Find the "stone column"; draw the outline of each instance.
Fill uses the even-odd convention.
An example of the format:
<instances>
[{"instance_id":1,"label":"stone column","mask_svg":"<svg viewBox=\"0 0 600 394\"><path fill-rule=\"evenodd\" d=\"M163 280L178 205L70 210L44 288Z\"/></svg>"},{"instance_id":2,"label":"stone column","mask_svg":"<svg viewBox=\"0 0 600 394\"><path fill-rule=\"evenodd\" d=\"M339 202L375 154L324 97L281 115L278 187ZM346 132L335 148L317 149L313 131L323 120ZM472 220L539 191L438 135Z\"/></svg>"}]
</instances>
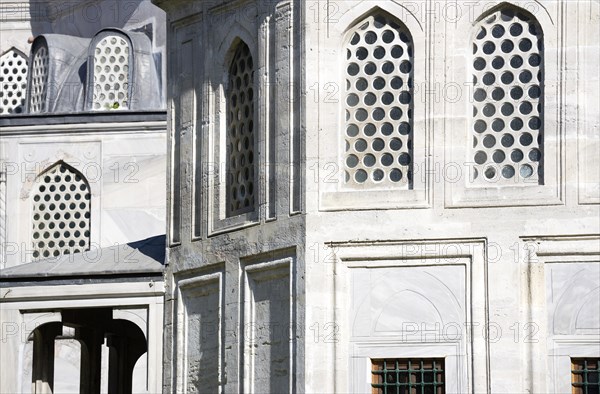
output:
<instances>
[{"instance_id":1,"label":"stone column","mask_svg":"<svg viewBox=\"0 0 600 394\"><path fill-rule=\"evenodd\" d=\"M108 385L108 392L113 393L122 393L131 391L131 380L132 380L127 367L127 346L125 338L115 335L111 335L107 337L107 344L109 348L109 362Z\"/></svg>"},{"instance_id":2,"label":"stone column","mask_svg":"<svg viewBox=\"0 0 600 394\"><path fill-rule=\"evenodd\" d=\"M53 392L54 378L54 362L55 338L62 333L62 324L57 322L42 325L34 330L32 377L33 392L36 394L48 394Z\"/></svg>"},{"instance_id":3,"label":"stone column","mask_svg":"<svg viewBox=\"0 0 600 394\"><path fill-rule=\"evenodd\" d=\"M108 393L127 393L132 391L132 387L133 371L136 363L140 356L146 351L145 347L145 343L126 336L116 335L107 336L107 344L110 350L109 363L109 380Z\"/></svg>"},{"instance_id":4,"label":"stone column","mask_svg":"<svg viewBox=\"0 0 600 394\"><path fill-rule=\"evenodd\" d=\"M101 389L101 381L102 345L104 341L104 331L85 327L77 329L77 337L81 343L80 387L80 394L99 394Z\"/></svg>"}]
</instances>

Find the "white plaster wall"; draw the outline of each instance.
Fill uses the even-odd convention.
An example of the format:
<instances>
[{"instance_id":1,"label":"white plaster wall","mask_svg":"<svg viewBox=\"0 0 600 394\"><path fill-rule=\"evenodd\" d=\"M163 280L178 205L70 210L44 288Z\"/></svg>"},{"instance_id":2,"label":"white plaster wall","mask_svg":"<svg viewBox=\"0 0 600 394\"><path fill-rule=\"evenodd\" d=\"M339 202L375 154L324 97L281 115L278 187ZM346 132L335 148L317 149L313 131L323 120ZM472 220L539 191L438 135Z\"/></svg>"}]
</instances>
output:
<instances>
[{"instance_id":1,"label":"white plaster wall","mask_svg":"<svg viewBox=\"0 0 600 394\"><path fill-rule=\"evenodd\" d=\"M3 53L12 47L19 49L28 56L30 51L30 43L28 43L29 38L33 36L32 27L32 20L39 21L45 20L44 14L39 12L38 2L30 1L15 0L17 1L4 1L0 2L0 16L2 19L2 33L0 36L0 53Z\"/></svg>"},{"instance_id":2,"label":"white plaster wall","mask_svg":"<svg viewBox=\"0 0 600 394\"><path fill-rule=\"evenodd\" d=\"M89 180L92 191L92 249L135 241L165 233L166 179L166 145L165 122L143 122L125 125L116 115L109 124L85 124L50 126L3 127L0 133L0 162L6 183L0 187L2 193L0 269L31 261L31 208L28 194L34 177L58 160L63 160L82 172ZM30 50L29 37L50 33L90 37L106 26L134 30L152 26L145 31L152 39L152 53L165 81L166 59L165 14L148 0L130 1L95 1L74 2L35 0L1 0L0 5L0 54L14 46L28 55ZM18 302L0 305L2 365L15 365L14 369L4 369L0 378L0 392L30 392L31 370L31 355L27 340L21 337L29 328L22 326L23 318L18 312L29 308ZM158 366L162 365L162 339L160 331L162 320L162 299L158 296L151 308L150 323L144 321L144 332L153 334L149 352L135 365L134 393L157 392L162 384ZM78 392L78 372L72 362L78 352L59 341L57 348L57 392ZM77 300L62 306L96 306L101 304L98 288L88 288L86 292L75 294ZM36 308L51 309L56 307L53 301L65 295L59 291L52 300L38 303ZM47 293L47 289L36 288L27 296L37 301ZM126 291L119 296L121 305L127 305L125 299L133 296ZM2 289L2 299L12 290ZM102 374L106 381L106 363Z\"/></svg>"},{"instance_id":3,"label":"white plaster wall","mask_svg":"<svg viewBox=\"0 0 600 394\"><path fill-rule=\"evenodd\" d=\"M445 358L446 377L450 384L446 387L446 393L460 393L468 391L468 377L472 374L468 370L467 356L471 353L466 346L470 341L466 333L466 323L468 319L465 307L466 288L465 266L423 267L402 267L356 268L350 270L350 288L347 294L351 308L348 315L349 339L349 375L352 382L350 386L353 392L369 391L371 379L370 373L363 373L371 369L370 358L379 358L384 354L390 358L417 356L422 357L421 352L428 346L446 344L448 348L426 351L429 357ZM390 346L396 347L393 352L388 351Z\"/></svg>"},{"instance_id":4,"label":"white plaster wall","mask_svg":"<svg viewBox=\"0 0 600 394\"><path fill-rule=\"evenodd\" d=\"M73 128L78 129L82 125L58 126L56 134L44 135L27 134L2 137L1 148L5 155L5 164L7 173L6 194L7 230L6 267L28 262L31 258L31 208L30 193L35 177L61 159L85 175L91 187L91 248L98 248L136 241L163 234L165 230L166 139L164 132L164 123L142 126L131 125L127 131L115 133L98 131L103 129L103 125L95 125L93 131L82 131L78 133L65 133L66 129ZM112 126L107 126L104 130L109 131Z\"/></svg>"},{"instance_id":5,"label":"white plaster wall","mask_svg":"<svg viewBox=\"0 0 600 394\"><path fill-rule=\"evenodd\" d=\"M467 71L469 27L482 10L490 8L500 2L458 3L462 14L452 15L457 9L447 2L393 2L345 1L332 4L310 3L305 6L306 100L306 249L306 338L315 338L316 327L320 327L318 340L306 342L305 369L311 373L305 388L309 392L320 390L346 392L353 390L353 366L346 367L347 356L330 343L333 334L343 344L348 342L351 328L343 322L336 326L326 326L344 316L345 305L339 301L351 296L336 285L350 279L338 265L341 244L347 242L366 249L360 257L368 261L370 246L401 241L410 244L396 249L399 257L414 258L420 242L452 238L451 246L429 246L431 255L442 256L460 244L459 239L484 239L488 282L484 284L489 306L489 388L483 389L493 393L534 392L554 392L546 387L547 365L545 360L548 350L532 354L532 339L546 344L546 317L522 313L531 302L529 295L546 282L543 278L528 279L526 256L537 247L535 241L525 242L521 237L539 235L573 236L599 234L600 228L598 205L578 203L579 189L600 182L592 170L576 165L585 154L589 163L598 161L599 152L589 153L596 139L588 131L597 127L599 115L595 96L581 97L583 69L590 83L597 78L597 44L579 45L584 36L597 34L598 3L561 1L529 2L539 20L553 20L544 28L549 40L556 42L557 62L545 66L554 68L562 88L548 93L548 101L566 103L563 110L553 106L557 121L546 128L556 135L556 148L551 159L558 161L556 184L542 186L552 190L552 198L542 198L545 192L532 192L522 189L513 195L498 185L490 190L471 188L466 177L468 166L453 158L452 152L467 147L467 115L454 112L454 102L443 93L455 74ZM416 118L415 122L425 122L424 132L414 136L425 140L428 171L420 173L426 184L425 202L414 201L399 192L368 199L341 195L338 206L330 191L340 189L342 158L332 143L343 131L343 72L337 62L345 59L340 52L341 34L374 7L379 7L415 26L426 38L427 71L421 83L432 92L414 102L416 106L425 106L424 118ZM340 94L324 99L326 83L333 83L340 87ZM417 275L410 275L411 286L431 287ZM323 368L323 364L341 366L337 375ZM464 208L455 207L468 194L472 196ZM409 354L433 354L425 346ZM586 243L597 251L597 238L590 238ZM558 376L570 375L570 371L557 369L552 372ZM402 340L394 343L397 355L401 355ZM478 329L474 340L482 340L484 332ZM589 335L596 340L600 334L594 330ZM578 129L587 136L577 140ZM388 209L393 204L409 209ZM485 321L477 320L478 328L484 327ZM381 256L371 255L370 260L376 262ZM547 306L535 304L534 308L544 310ZM374 209L378 197L382 208ZM465 105L468 99L462 99L456 105ZM316 97L314 86L322 94ZM581 118L581 109L589 114ZM576 273L574 265L567 270ZM386 285L383 279L376 287ZM524 6L528 2L513 2ZM595 114L592 121L589 110Z\"/></svg>"},{"instance_id":6,"label":"white plaster wall","mask_svg":"<svg viewBox=\"0 0 600 394\"><path fill-rule=\"evenodd\" d=\"M554 335L593 335L600 332L600 316L597 312L600 308L600 265L593 263L557 263L548 266L546 277L549 334Z\"/></svg>"},{"instance_id":7,"label":"white plaster wall","mask_svg":"<svg viewBox=\"0 0 600 394\"><path fill-rule=\"evenodd\" d=\"M78 341L71 339L57 339L55 342L55 360L54 393L74 394L79 393L80 368L81 345ZM31 365L24 364L24 370L31 370Z\"/></svg>"},{"instance_id":8,"label":"white plaster wall","mask_svg":"<svg viewBox=\"0 0 600 394\"><path fill-rule=\"evenodd\" d=\"M49 312L56 309L67 308L105 307L113 308L113 318L128 320L141 326L142 330L148 341L148 351L139 358L134 370L133 393L158 393L162 384L162 332L164 287L162 283L136 282L138 283L124 283L48 286L43 287L31 286L5 288L1 289L0 314L0 322L2 326L2 336L0 344L0 362L4 365L11 365L15 368L5 368L0 371L0 391L8 393L31 393L31 374L32 350L31 343L28 339L33 330L44 323L61 320L60 312ZM55 372L56 392L79 392L78 346L68 339L58 339L55 346ZM107 387L108 352L103 352L102 376L104 387ZM58 300L66 295L71 298Z\"/></svg>"}]
</instances>

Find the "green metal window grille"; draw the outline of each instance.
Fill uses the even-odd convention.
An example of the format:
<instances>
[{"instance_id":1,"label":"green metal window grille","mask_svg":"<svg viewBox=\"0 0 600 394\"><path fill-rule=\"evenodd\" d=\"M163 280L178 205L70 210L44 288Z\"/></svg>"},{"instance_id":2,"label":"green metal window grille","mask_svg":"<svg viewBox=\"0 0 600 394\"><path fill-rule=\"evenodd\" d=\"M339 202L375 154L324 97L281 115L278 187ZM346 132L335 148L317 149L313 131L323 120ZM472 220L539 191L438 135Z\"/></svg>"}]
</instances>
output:
<instances>
[{"instance_id":1,"label":"green metal window grille","mask_svg":"<svg viewBox=\"0 0 600 394\"><path fill-rule=\"evenodd\" d=\"M444 371L444 359L440 358L434 359L372 359L372 380L371 385L373 394L445 394Z\"/></svg>"},{"instance_id":2,"label":"green metal window grille","mask_svg":"<svg viewBox=\"0 0 600 394\"><path fill-rule=\"evenodd\" d=\"M578 358L576 359L571 359L572 394L600 394L600 358Z\"/></svg>"}]
</instances>

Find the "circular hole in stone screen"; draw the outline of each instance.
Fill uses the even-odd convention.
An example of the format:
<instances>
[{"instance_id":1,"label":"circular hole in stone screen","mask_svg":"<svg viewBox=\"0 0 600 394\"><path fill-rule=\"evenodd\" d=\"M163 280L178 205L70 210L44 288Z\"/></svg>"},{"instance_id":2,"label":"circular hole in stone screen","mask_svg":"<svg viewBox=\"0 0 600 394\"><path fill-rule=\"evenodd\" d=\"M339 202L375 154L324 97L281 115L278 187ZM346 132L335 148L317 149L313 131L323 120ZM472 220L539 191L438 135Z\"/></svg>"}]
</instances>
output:
<instances>
[{"instance_id":1,"label":"circular hole in stone screen","mask_svg":"<svg viewBox=\"0 0 600 394\"><path fill-rule=\"evenodd\" d=\"M371 106L375 104L377 100L377 97L372 93L367 93L364 97L364 99L363 100L366 105Z\"/></svg>"},{"instance_id":2,"label":"circular hole in stone screen","mask_svg":"<svg viewBox=\"0 0 600 394\"><path fill-rule=\"evenodd\" d=\"M507 165L502 168L502 176L507 179L514 177L515 173L515 168L509 165Z\"/></svg>"},{"instance_id":3,"label":"circular hole in stone screen","mask_svg":"<svg viewBox=\"0 0 600 394\"><path fill-rule=\"evenodd\" d=\"M367 119L368 115L367 111L361 108L356 111L355 116L356 120L360 121L364 121Z\"/></svg>"},{"instance_id":4,"label":"circular hole in stone screen","mask_svg":"<svg viewBox=\"0 0 600 394\"><path fill-rule=\"evenodd\" d=\"M374 135L376 133L377 129L375 125L371 123L369 123L365 125L363 131L365 135L370 137Z\"/></svg>"},{"instance_id":5,"label":"circular hole in stone screen","mask_svg":"<svg viewBox=\"0 0 600 394\"><path fill-rule=\"evenodd\" d=\"M524 156L523 152L519 149L516 149L511 152L511 160L516 163L520 162L524 157Z\"/></svg>"},{"instance_id":6,"label":"circular hole in stone screen","mask_svg":"<svg viewBox=\"0 0 600 394\"><path fill-rule=\"evenodd\" d=\"M492 117L496 113L496 109L494 105L492 104L486 104L483 109L483 114L487 117Z\"/></svg>"},{"instance_id":7,"label":"circular hole in stone screen","mask_svg":"<svg viewBox=\"0 0 600 394\"><path fill-rule=\"evenodd\" d=\"M386 84L385 79L381 78L382 77L378 77L373 80L373 85L374 89L379 90L381 90L385 88Z\"/></svg>"},{"instance_id":8,"label":"circular hole in stone screen","mask_svg":"<svg viewBox=\"0 0 600 394\"><path fill-rule=\"evenodd\" d=\"M486 62L483 58L479 57L475 59L474 62L473 67L474 65L475 70L479 71L483 70L486 66Z\"/></svg>"},{"instance_id":9,"label":"circular hole in stone screen","mask_svg":"<svg viewBox=\"0 0 600 394\"><path fill-rule=\"evenodd\" d=\"M349 124L347 127L346 134L350 137L355 137L358 135L359 131L359 129L357 125L353 124Z\"/></svg>"},{"instance_id":10,"label":"circular hole in stone screen","mask_svg":"<svg viewBox=\"0 0 600 394\"><path fill-rule=\"evenodd\" d=\"M373 150L378 152L383 150L385 147L385 143L383 139L379 138L375 138L372 143L372 146Z\"/></svg>"},{"instance_id":11,"label":"circular hole in stone screen","mask_svg":"<svg viewBox=\"0 0 600 394\"><path fill-rule=\"evenodd\" d=\"M496 138L492 135L486 135L483 140L483 143L484 147L489 148L491 148L495 146L496 142Z\"/></svg>"},{"instance_id":12,"label":"circular hole in stone screen","mask_svg":"<svg viewBox=\"0 0 600 394\"><path fill-rule=\"evenodd\" d=\"M490 86L494 84L496 80L495 74L487 72L489 73L484 74L483 78L482 79L483 83L487 86Z\"/></svg>"},{"instance_id":13,"label":"circular hole in stone screen","mask_svg":"<svg viewBox=\"0 0 600 394\"><path fill-rule=\"evenodd\" d=\"M385 116L385 111L381 108L375 108L372 113L372 116L374 120L379 121L383 120L383 119Z\"/></svg>"},{"instance_id":14,"label":"circular hole in stone screen","mask_svg":"<svg viewBox=\"0 0 600 394\"><path fill-rule=\"evenodd\" d=\"M478 133L482 133L486 131L487 127L487 123L482 120L477 120L474 124L474 131Z\"/></svg>"},{"instance_id":15,"label":"circular hole in stone screen","mask_svg":"<svg viewBox=\"0 0 600 394\"><path fill-rule=\"evenodd\" d=\"M356 80L355 86L358 91L365 91L368 87L368 83L366 79L364 78L360 78Z\"/></svg>"},{"instance_id":16,"label":"circular hole in stone screen","mask_svg":"<svg viewBox=\"0 0 600 394\"><path fill-rule=\"evenodd\" d=\"M364 67L364 71L367 75L371 75L375 74L377 70L377 66L372 62L368 62Z\"/></svg>"},{"instance_id":17,"label":"circular hole in stone screen","mask_svg":"<svg viewBox=\"0 0 600 394\"><path fill-rule=\"evenodd\" d=\"M501 139L501 142L502 146L507 147L511 147L514 143L514 137L510 134L504 134Z\"/></svg>"},{"instance_id":18,"label":"circular hole in stone screen","mask_svg":"<svg viewBox=\"0 0 600 394\"><path fill-rule=\"evenodd\" d=\"M347 96L346 102L348 106L352 107L356 106L359 102L359 99L357 95L352 93Z\"/></svg>"},{"instance_id":19,"label":"circular hole in stone screen","mask_svg":"<svg viewBox=\"0 0 600 394\"><path fill-rule=\"evenodd\" d=\"M354 176L355 181L362 184L363 183L367 180L368 176L365 170L359 169L361 170L357 170Z\"/></svg>"},{"instance_id":20,"label":"circular hole in stone screen","mask_svg":"<svg viewBox=\"0 0 600 394\"><path fill-rule=\"evenodd\" d=\"M385 55L386 52L384 48L380 46L376 47L373 53L374 57L379 60L380 59L381 59L386 56Z\"/></svg>"},{"instance_id":21,"label":"circular hole in stone screen","mask_svg":"<svg viewBox=\"0 0 600 394\"><path fill-rule=\"evenodd\" d=\"M363 60L367 58L368 57L368 53L367 49L363 47L359 47L356 51L356 56L359 60Z\"/></svg>"},{"instance_id":22,"label":"circular hole in stone screen","mask_svg":"<svg viewBox=\"0 0 600 394\"><path fill-rule=\"evenodd\" d=\"M346 164L348 168L355 168L358 164L358 160L357 156L353 155L349 155L346 160Z\"/></svg>"},{"instance_id":23,"label":"circular hole in stone screen","mask_svg":"<svg viewBox=\"0 0 600 394\"><path fill-rule=\"evenodd\" d=\"M359 73L360 69L357 63L351 63L348 65L347 72L350 76L355 76Z\"/></svg>"},{"instance_id":24,"label":"circular hole in stone screen","mask_svg":"<svg viewBox=\"0 0 600 394\"><path fill-rule=\"evenodd\" d=\"M384 171L381 170L381 169L377 169L373 171L373 176L372 174L373 179L375 182L379 182L383 180L385 175Z\"/></svg>"},{"instance_id":25,"label":"circular hole in stone screen","mask_svg":"<svg viewBox=\"0 0 600 394\"><path fill-rule=\"evenodd\" d=\"M505 159L506 157L505 153L501 150L495 150L492 156L494 162L498 164L502 163Z\"/></svg>"},{"instance_id":26,"label":"circular hole in stone screen","mask_svg":"<svg viewBox=\"0 0 600 394\"><path fill-rule=\"evenodd\" d=\"M381 133L386 136L388 136L392 134L394 130L392 123L386 122L381 125Z\"/></svg>"},{"instance_id":27,"label":"circular hole in stone screen","mask_svg":"<svg viewBox=\"0 0 600 394\"><path fill-rule=\"evenodd\" d=\"M402 180L403 174L401 170L395 168L390 171L390 175L389 176L391 181L396 183Z\"/></svg>"},{"instance_id":28,"label":"circular hole in stone screen","mask_svg":"<svg viewBox=\"0 0 600 394\"><path fill-rule=\"evenodd\" d=\"M483 151L477 151L475 154L474 159L475 163L480 165L484 164L487 160L487 154Z\"/></svg>"},{"instance_id":29,"label":"circular hole in stone screen","mask_svg":"<svg viewBox=\"0 0 600 394\"><path fill-rule=\"evenodd\" d=\"M363 159L363 162L366 167L372 167L376 164L376 160L375 156L371 154L367 154Z\"/></svg>"},{"instance_id":30,"label":"circular hole in stone screen","mask_svg":"<svg viewBox=\"0 0 600 394\"><path fill-rule=\"evenodd\" d=\"M520 174L522 178L530 178L533 174L533 169L530 165L526 164L520 167Z\"/></svg>"},{"instance_id":31,"label":"circular hole in stone screen","mask_svg":"<svg viewBox=\"0 0 600 394\"><path fill-rule=\"evenodd\" d=\"M355 150L359 152L363 152L367 149L368 145L366 141L363 139L358 139L355 143Z\"/></svg>"},{"instance_id":32,"label":"circular hole in stone screen","mask_svg":"<svg viewBox=\"0 0 600 394\"><path fill-rule=\"evenodd\" d=\"M496 118L492 123L492 130L496 132L500 132L505 128L505 124L503 120L499 118Z\"/></svg>"},{"instance_id":33,"label":"circular hole in stone screen","mask_svg":"<svg viewBox=\"0 0 600 394\"><path fill-rule=\"evenodd\" d=\"M393 155L389 154L390 153L386 153L382 155L381 160L381 164L386 167L388 167L393 164L394 160Z\"/></svg>"},{"instance_id":34,"label":"circular hole in stone screen","mask_svg":"<svg viewBox=\"0 0 600 394\"><path fill-rule=\"evenodd\" d=\"M495 178L497 173L495 168L491 166L490 166L486 168L484 172L484 176L489 180L491 180Z\"/></svg>"}]
</instances>

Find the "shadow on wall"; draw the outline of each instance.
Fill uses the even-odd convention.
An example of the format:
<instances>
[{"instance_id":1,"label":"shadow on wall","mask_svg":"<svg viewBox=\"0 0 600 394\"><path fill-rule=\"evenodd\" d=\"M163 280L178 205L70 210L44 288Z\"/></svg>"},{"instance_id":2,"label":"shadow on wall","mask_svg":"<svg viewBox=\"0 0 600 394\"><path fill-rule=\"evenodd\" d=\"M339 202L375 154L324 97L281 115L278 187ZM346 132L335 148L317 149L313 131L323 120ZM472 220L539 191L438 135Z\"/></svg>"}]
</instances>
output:
<instances>
[{"instance_id":1,"label":"shadow on wall","mask_svg":"<svg viewBox=\"0 0 600 394\"><path fill-rule=\"evenodd\" d=\"M149 34L152 34L155 47L165 47L165 29L166 15L161 9L155 6L148 0L100 0L92 2L48 2L32 3L30 7L32 36L51 33L77 36L91 39L101 28L113 27L136 31L143 29L147 25L154 25L154 31Z\"/></svg>"},{"instance_id":2,"label":"shadow on wall","mask_svg":"<svg viewBox=\"0 0 600 394\"><path fill-rule=\"evenodd\" d=\"M164 11L152 4L150 0L101 0L85 2L56 2L48 0L30 0L31 31L34 38L44 34L54 34L61 35L59 40L64 40L66 35L82 40L93 38L99 31L109 28L121 29L130 34L146 35L150 43L150 48L144 48L144 52L151 52L150 64L154 63L155 68L158 72L158 97L159 107L164 108L165 93L166 61L164 54L166 50L166 15ZM76 70L77 76L70 80L79 79L79 85L84 86L86 69L85 65ZM59 108L47 108L52 112L64 112ZM54 46L64 46L68 43L59 43ZM145 65L148 60L143 60Z\"/></svg>"}]
</instances>

